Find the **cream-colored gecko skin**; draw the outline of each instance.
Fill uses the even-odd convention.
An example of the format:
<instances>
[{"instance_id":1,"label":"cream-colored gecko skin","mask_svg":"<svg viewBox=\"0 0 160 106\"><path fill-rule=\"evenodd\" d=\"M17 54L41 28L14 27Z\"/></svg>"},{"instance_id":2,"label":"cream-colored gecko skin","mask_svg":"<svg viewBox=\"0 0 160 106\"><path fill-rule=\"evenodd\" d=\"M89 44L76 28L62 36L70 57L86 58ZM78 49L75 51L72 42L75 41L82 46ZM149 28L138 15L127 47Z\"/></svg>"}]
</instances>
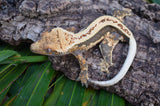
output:
<instances>
[{"instance_id":1,"label":"cream-colored gecko skin","mask_svg":"<svg viewBox=\"0 0 160 106\"><path fill-rule=\"evenodd\" d=\"M64 29L60 28L55 28L50 31L52 32L44 32L42 35L40 40L36 42L31 45L31 51L35 53L46 55L56 56L68 54L72 54L79 60L81 71L78 79L81 80L82 84L88 85L88 81L94 84L101 86L110 86L115 84L121 80L124 77L128 70L130 66L131 65L136 53L136 42L130 30L116 18L111 16L101 16L91 23L86 29L75 34ZM109 64L107 68L111 66L112 60L112 56L107 54L109 50L109 53L111 54L113 49L120 39L120 37L116 37L116 36L109 38L109 33L107 36L103 34L98 34L98 32L107 27L112 27L117 29L126 36L129 40L129 49L127 57L121 69L117 75L110 80L106 81L96 81L89 78L88 77L88 66L86 61L83 57L82 53L87 50L91 48L97 44L102 41L103 43L100 44L100 47L102 54L106 54L107 56L103 56L105 61ZM103 47L106 48L107 51L103 50ZM114 43L114 42L116 38L116 43ZM112 49L108 49L109 47Z\"/></svg>"}]
</instances>

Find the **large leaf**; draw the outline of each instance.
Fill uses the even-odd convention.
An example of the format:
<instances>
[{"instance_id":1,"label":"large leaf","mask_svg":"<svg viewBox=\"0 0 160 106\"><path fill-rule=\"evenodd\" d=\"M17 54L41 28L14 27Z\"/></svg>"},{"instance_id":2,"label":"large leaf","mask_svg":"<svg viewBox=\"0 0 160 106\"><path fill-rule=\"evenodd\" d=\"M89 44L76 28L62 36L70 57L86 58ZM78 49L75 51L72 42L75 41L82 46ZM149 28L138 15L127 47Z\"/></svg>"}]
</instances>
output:
<instances>
[{"instance_id":1,"label":"large leaf","mask_svg":"<svg viewBox=\"0 0 160 106\"><path fill-rule=\"evenodd\" d=\"M62 78L58 83L56 83L54 90L54 91L50 96L48 99L48 101L47 99L45 105L48 106L52 106L56 105L57 100L58 100L60 95L62 94L62 91L66 81L66 78Z\"/></svg>"},{"instance_id":2,"label":"large leaf","mask_svg":"<svg viewBox=\"0 0 160 106\"><path fill-rule=\"evenodd\" d=\"M98 93L94 90L89 88L85 90L83 98L83 103L82 101L83 106L91 106L89 105L96 106L97 104L97 100L95 100L99 97L97 96L96 98L96 93Z\"/></svg>"},{"instance_id":3,"label":"large leaf","mask_svg":"<svg viewBox=\"0 0 160 106\"><path fill-rule=\"evenodd\" d=\"M24 56L22 57L16 57L10 58L0 62L0 64L6 64L17 63L15 64L28 63L39 62L43 62L48 60L47 56Z\"/></svg>"},{"instance_id":4,"label":"large leaf","mask_svg":"<svg viewBox=\"0 0 160 106\"><path fill-rule=\"evenodd\" d=\"M34 89L31 96L30 97L27 104L29 106L33 105L34 106L39 106L43 104L45 93L46 95L47 89L48 87L52 77L54 73L54 72L53 68L52 70L49 63L48 66L47 65L43 72L40 79L39 80Z\"/></svg>"},{"instance_id":5,"label":"large leaf","mask_svg":"<svg viewBox=\"0 0 160 106\"><path fill-rule=\"evenodd\" d=\"M56 105L60 106L61 105L66 106L64 105L68 105L71 97L72 93L75 83L74 84L71 80L67 80L61 92L61 95L59 95L59 99L57 101Z\"/></svg>"},{"instance_id":6,"label":"large leaf","mask_svg":"<svg viewBox=\"0 0 160 106\"><path fill-rule=\"evenodd\" d=\"M9 89L10 88L6 89L5 88L4 92L1 92L0 95L0 106L2 102Z\"/></svg>"},{"instance_id":7,"label":"large leaf","mask_svg":"<svg viewBox=\"0 0 160 106\"><path fill-rule=\"evenodd\" d=\"M24 85L23 88L16 99L13 103L13 105L42 105L44 99L43 99L48 87L54 73L54 71L50 69L51 62L50 64L50 62L46 62L48 63L43 64L40 66L34 66L28 69L33 71L33 74L29 77L27 81Z\"/></svg>"},{"instance_id":8,"label":"large leaf","mask_svg":"<svg viewBox=\"0 0 160 106\"><path fill-rule=\"evenodd\" d=\"M72 106L82 106L82 103L84 95L85 88L81 86L81 83L77 83L77 81L74 85L74 87L72 91L71 97L69 101L69 105Z\"/></svg>"},{"instance_id":9,"label":"large leaf","mask_svg":"<svg viewBox=\"0 0 160 106\"><path fill-rule=\"evenodd\" d=\"M85 89L85 88L81 86L82 85L78 83L65 78L61 79L58 83L56 83L54 90L54 91L50 96L46 102L45 105L48 106L55 106L53 105L60 106L67 106L65 105L74 106L82 106L82 102Z\"/></svg>"},{"instance_id":10,"label":"large leaf","mask_svg":"<svg viewBox=\"0 0 160 106\"><path fill-rule=\"evenodd\" d=\"M26 64L22 64L24 65L19 65L14 67L6 74L0 79L0 94L2 92L12 84L14 80L15 81L22 73L23 72L24 72L27 66Z\"/></svg>"},{"instance_id":11,"label":"large leaf","mask_svg":"<svg viewBox=\"0 0 160 106\"><path fill-rule=\"evenodd\" d=\"M125 101L118 96L115 95L107 92L103 90L97 91L90 88L85 89L87 88L81 86L81 84L70 80L65 78L63 78L57 83L56 84L52 94L50 96L45 103L45 106L79 106L97 106L125 106Z\"/></svg>"},{"instance_id":12,"label":"large leaf","mask_svg":"<svg viewBox=\"0 0 160 106\"><path fill-rule=\"evenodd\" d=\"M5 51L0 51L0 62L8 58L9 57L16 55L17 55L19 54L15 51L9 50L3 50Z\"/></svg>"},{"instance_id":13,"label":"large leaf","mask_svg":"<svg viewBox=\"0 0 160 106\"><path fill-rule=\"evenodd\" d=\"M5 65L4 65L0 67L0 79L5 76L8 72L10 72L13 68L13 67L17 66L13 63Z\"/></svg>"},{"instance_id":14,"label":"large leaf","mask_svg":"<svg viewBox=\"0 0 160 106\"><path fill-rule=\"evenodd\" d=\"M107 93L106 91L101 90L99 96L98 105L101 106L113 106L113 98L114 100L113 96L114 97L111 93Z\"/></svg>"},{"instance_id":15,"label":"large leaf","mask_svg":"<svg viewBox=\"0 0 160 106\"><path fill-rule=\"evenodd\" d=\"M99 94L99 98L98 103L99 106L124 106L125 105L125 101L118 96L112 93L112 94L105 91L101 90Z\"/></svg>"}]
</instances>

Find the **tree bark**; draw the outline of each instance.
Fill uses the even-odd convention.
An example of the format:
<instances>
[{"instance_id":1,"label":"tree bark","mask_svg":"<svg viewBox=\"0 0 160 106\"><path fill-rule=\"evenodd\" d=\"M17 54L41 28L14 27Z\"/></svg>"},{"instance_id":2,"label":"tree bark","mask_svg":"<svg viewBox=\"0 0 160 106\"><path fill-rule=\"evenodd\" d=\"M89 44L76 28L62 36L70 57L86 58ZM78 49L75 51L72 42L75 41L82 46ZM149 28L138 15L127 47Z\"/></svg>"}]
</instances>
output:
<instances>
[{"instance_id":1,"label":"tree bark","mask_svg":"<svg viewBox=\"0 0 160 106\"><path fill-rule=\"evenodd\" d=\"M62 1L54 0L16 0L12 1L0 0L0 39L11 44L16 45L21 43L19 42L28 42L30 43L39 39L42 32L47 31L56 27L61 27L72 31L76 33L77 32L86 27L94 20L98 17L104 15L113 15L113 12L116 8L121 10L125 7L131 9L132 16L126 16L123 23L132 31L136 40L137 44L137 51L136 56L127 74L120 82L113 86L109 87L100 87L89 83L89 85L96 89L100 89L101 88L111 92L113 92L123 97L128 101L134 105L138 105L142 104L147 106L150 104L156 105L160 105L160 52L160 6L156 4L149 4L141 0L88 0L60 0ZM90 49L84 53L84 57L86 58L89 65L89 77L96 80L106 80L112 78L119 70L123 64L128 50L128 45L124 42L120 42L113 51L113 61L114 65L108 70L110 70L109 74L100 71L100 65L102 57L98 45ZM78 76L80 71L79 64L75 57L71 55L64 55L66 56L53 57L49 57L53 64L53 68L58 71L62 71L69 79L75 80Z\"/></svg>"}]
</instances>

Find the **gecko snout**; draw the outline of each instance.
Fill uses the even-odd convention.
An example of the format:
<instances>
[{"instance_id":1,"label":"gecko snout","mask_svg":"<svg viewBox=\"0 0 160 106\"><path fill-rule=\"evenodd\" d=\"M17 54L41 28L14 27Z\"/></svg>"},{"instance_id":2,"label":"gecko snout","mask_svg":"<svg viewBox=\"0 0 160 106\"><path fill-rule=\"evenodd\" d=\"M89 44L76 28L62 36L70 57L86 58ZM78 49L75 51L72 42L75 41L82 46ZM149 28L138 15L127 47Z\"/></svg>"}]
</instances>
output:
<instances>
[{"instance_id":1,"label":"gecko snout","mask_svg":"<svg viewBox=\"0 0 160 106\"><path fill-rule=\"evenodd\" d=\"M51 55L52 51L50 48L45 49L47 48L43 45L45 44L41 44L41 42L36 42L32 44L31 43L30 50L34 53L45 55Z\"/></svg>"},{"instance_id":2,"label":"gecko snout","mask_svg":"<svg viewBox=\"0 0 160 106\"><path fill-rule=\"evenodd\" d=\"M31 44L30 49L32 52L37 53L39 54L40 50L40 46L36 43L32 43L34 44Z\"/></svg>"},{"instance_id":3,"label":"gecko snout","mask_svg":"<svg viewBox=\"0 0 160 106\"><path fill-rule=\"evenodd\" d=\"M33 44L35 43L31 44L30 49L33 53L35 50L35 44Z\"/></svg>"}]
</instances>

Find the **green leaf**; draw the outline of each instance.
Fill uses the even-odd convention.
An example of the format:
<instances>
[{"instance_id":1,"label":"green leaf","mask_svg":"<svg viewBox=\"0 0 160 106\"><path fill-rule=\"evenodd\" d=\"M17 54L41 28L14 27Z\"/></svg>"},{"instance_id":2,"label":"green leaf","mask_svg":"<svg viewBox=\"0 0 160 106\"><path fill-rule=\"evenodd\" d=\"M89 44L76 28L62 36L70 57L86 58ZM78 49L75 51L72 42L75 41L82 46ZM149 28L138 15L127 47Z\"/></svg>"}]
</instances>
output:
<instances>
[{"instance_id":1,"label":"green leaf","mask_svg":"<svg viewBox=\"0 0 160 106\"><path fill-rule=\"evenodd\" d=\"M45 106L55 105L58 106L63 106L67 105L71 106L75 104L76 104L76 106L80 105L81 106L82 100L74 101L74 100L79 99L81 98L81 100L83 96L83 92L79 92L85 90L83 89L84 90L80 89L83 87L78 86L76 82L75 84L75 82L65 78L62 78L55 86L54 91L48 99L45 104ZM75 94L77 98L74 97ZM77 95L80 94L82 95ZM81 91L78 91L79 90Z\"/></svg>"},{"instance_id":2,"label":"green leaf","mask_svg":"<svg viewBox=\"0 0 160 106\"><path fill-rule=\"evenodd\" d=\"M25 70L27 66L28 65L22 64L24 65L19 65L14 67L6 74L0 79L0 94L2 92L12 84Z\"/></svg>"},{"instance_id":3,"label":"green leaf","mask_svg":"<svg viewBox=\"0 0 160 106\"><path fill-rule=\"evenodd\" d=\"M9 50L3 50L5 51L0 51L0 62L8 58L9 57L16 55L17 55L19 54L15 51Z\"/></svg>"},{"instance_id":4,"label":"green leaf","mask_svg":"<svg viewBox=\"0 0 160 106\"><path fill-rule=\"evenodd\" d=\"M13 103L13 105L42 105L44 96L45 96L45 94L49 85L49 81L50 82L53 75L53 70L49 70L49 68L51 64L50 62L45 62L47 63L40 65L42 66L36 66L38 65L30 67L27 71L30 70L34 71L33 72L33 74L29 77L27 81L24 85L23 88L16 99Z\"/></svg>"},{"instance_id":5,"label":"green leaf","mask_svg":"<svg viewBox=\"0 0 160 106\"><path fill-rule=\"evenodd\" d=\"M85 89L87 88L83 87L82 87L81 83L79 83L75 82L74 87L72 91L71 97L69 101L69 106L82 106L82 103Z\"/></svg>"},{"instance_id":6,"label":"green leaf","mask_svg":"<svg viewBox=\"0 0 160 106\"><path fill-rule=\"evenodd\" d=\"M99 94L99 98L98 103L99 106L111 106L111 105L113 101L112 94L107 92L103 90L101 90Z\"/></svg>"},{"instance_id":7,"label":"green leaf","mask_svg":"<svg viewBox=\"0 0 160 106\"><path fill-rule=\"evenodd\" d=\"M27 105L29 106L33 105L34 106L38 106L42 105L44 100L44 96L47 91L47 89L51 80L52 77L54 73L54 71L55 70L51 69L51 64L49 64L44 71L41 76L41 77L35 87L32 93L32 94L29 99ZM50 69L49 67L50 65Z\"/></svg>"},{"instance_id":8,"label":"green leaf","mask_svg":"<svg viewBox=\"0 0 160 106\"><path fill-rule=\"evenodd\" d=\"M99 106L125 106L125 101L118 96L112 93L107 92L103 90L101 90L99 94L99 98L98 103Z\"/></svg>"},{"instance_id":9,"label":"green leaf","mask_svg":"<svg viewBox=\"0 0 160 106\"><path fill-rule=\"evenodd\" d=\"M10 64L6 64L8 65L4 65L0 67L0 79L11 70L14 66Z\"/></svg>"},{"instance_id":10,"label":"green leaf","mask_svg":"<svg viewBox=\"0 0 160 106\"><path fill-rule=\"evenodd\" d=\"M114 100L112 102L113 105L111 106L118 106L116 105L121 106L125 106L125 101L121 98L118 96L114 94L112 94L112 98L114 98Z\"/></svg>"},{"instance_id":11,"label":"green leaf","mask_svg":"<svg viewBox=\"0 0 160 106\"><path fill-rule=\"evenodd\" d=\"M0 64L8 64L13 63L13 62L17 64L28 63L39 62L43 62L48 60L48 57L46 56L24 56L22 57L16 57L10 58L0 62Z\"/></svg>"},{"instance_id":12,"label":"green leaf","mask_svg":"<svg viewBox=\"0 0 160 106\"><path fill-rule=\"evenodd\" d=\"M5 101L3 105L6 106L12 106L13 101L16 99L17 95L13 96L12 96Z\"/></svg>"},{"instance_id":13,"label":"green leaf","mask_svg":"<svg viewBox=\"0 0 160 106\"><path fill-rule=\"evenodd\" d=\"M33 70L27 70L24 75L23 73L11 86L8 92L9 96L10 95L9 99L5 101L4 105L8 105L6 106L11 105L12 105L13 101L15 100L21 89L23 89L24 84L25 84L29 77L33 74Z\"/></svg>"},{"instance_id":14,"label":"green leaf","mask_svg":"<svg viewBox=\"0 0 160 106\"><path fill-rule=\"evenodd\" d=\"M62 93L61 93L67 79L64 77L57 83L56 84L54 88L54 91L46 101L44 105L47 106L52 106L56 105L56 103L59 97Z\"/></svg>"},{"instance_id":15,"label":"green leaf","mask_svg":"<svg viewBox=\"0 0 160 106\"><path fill-rule=\"evenodd\" d=\"M152 0L153 2L159 4L160 6L160 0Z\"/></svg>"},{"instance_id":16,"label":"green leaf","mask_svg":"<svg viewBox=\"0 0 160 106\"><path fill-rule=\"evenodd\" d=\"M52 87L64 77L64 75L62 75L57 79L56 80L56 81L50 85L48 89L50 89ZM57 73L55 71L56 74L55 75L57 75ZM55 77L56 76L54 76L54 77Z\"/></svg>"},{"instance_id":17,"label":"green leaf","mask_svg":"<svg viewBox=\"0 0 160 106\"><path fill-rule=\"evenodd\" d=\"M13 63L5 65L0 68L0 80L1 78L2 77L14 66L16 65Z\"/></svg>"},{"instance_id":18,"label":"green leaf","mask_svg":"<svg viewBox=\"0 0 160 106\"><path fill-rule=\"evenodd\" d=\"M96 94L97 92L94 90L90 88L86 89L84 93L82 105L84 106L88 106L93 105L91 106L96 106L96 102L98 101L95 100Z\"/></svg>"},{"instance_id":19,"label":"green leaf","mask_svg":"<svg viewBox=\"0 0 160 106\"><path fill-rule=\"evenodd\" d=\"M60 94L56 104L58 106L62 106L63 105L64 106L69 104L69 101L74 87L75 83L73 81L69 80L67 80L61 92L61 96Z\"/></svg>"},{"instance_id":20,"label":"green leaf","mask_svg":"<svg viewBox=\"0 0 160 106\"><path fill-rule=\"evenodd\" d=\"M0 105L1 105L3 100L7 93L9 89L10 88L6 89L5 88L4 92L1 92L0 95Z\"/></svg>"}]
</instances>

